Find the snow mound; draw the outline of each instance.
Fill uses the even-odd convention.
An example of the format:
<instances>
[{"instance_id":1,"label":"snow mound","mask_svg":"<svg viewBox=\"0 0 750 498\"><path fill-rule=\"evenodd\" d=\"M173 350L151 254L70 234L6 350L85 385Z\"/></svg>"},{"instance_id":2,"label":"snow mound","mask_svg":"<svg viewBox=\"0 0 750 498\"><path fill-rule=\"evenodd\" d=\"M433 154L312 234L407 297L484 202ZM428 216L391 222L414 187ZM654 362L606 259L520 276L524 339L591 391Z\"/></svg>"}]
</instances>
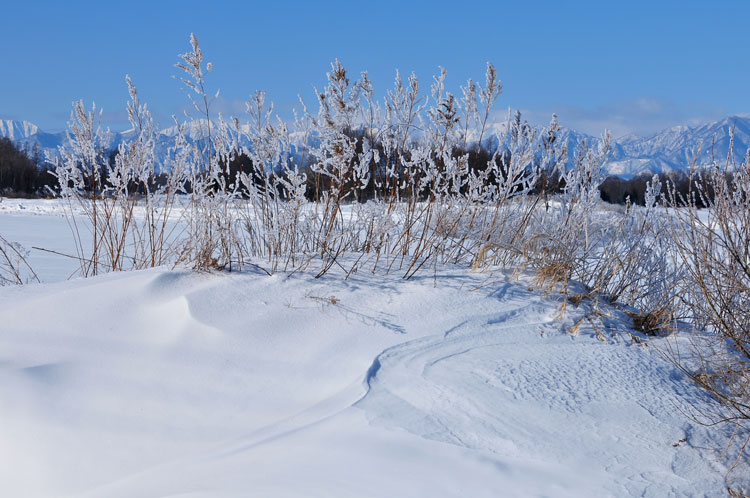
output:
<instances>
[{"instance_id":1,"label":"snow mound","mask_svg":"<svg viewBox=\"0 0 750 498\"><path fill-rule=\"evenodd\" d=\"M318 280L307 274L210 274L154 269L59 283L0 289L0 485L8 496L128 497L133 496L572 496L703 496L723 494L725 468L718 462L719 436L690 421L678 410L688 402L705 403L700 392L656 351L660 339L640 345L630 340L625 316L611 310L604 343L584 326L575 337L564 332L584 311L571 308L561 321L558 302L505 275L469 274L464 270L447 269L408 280L360 271L347 279L331 273Z\"/></svg>"}]
</instances>

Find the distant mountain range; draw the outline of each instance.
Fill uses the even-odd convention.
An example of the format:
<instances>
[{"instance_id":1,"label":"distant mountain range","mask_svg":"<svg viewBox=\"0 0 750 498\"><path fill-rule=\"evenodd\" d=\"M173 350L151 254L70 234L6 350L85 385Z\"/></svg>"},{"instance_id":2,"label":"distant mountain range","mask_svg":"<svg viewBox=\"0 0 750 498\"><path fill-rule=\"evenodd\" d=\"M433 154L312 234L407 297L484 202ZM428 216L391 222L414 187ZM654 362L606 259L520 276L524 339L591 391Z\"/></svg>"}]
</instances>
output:
<instances>
[{"instance_id":1,"label":"distant mountain range","mask_svg":"<svg viewBox=\"0 0 750 498\"><path fill-rule=\"evenodd\" d=\"M741 161L750 146L750 117L731 116L721 120L694 127L678 126L662 130L652 135L644 137L632 135L616 139L612 146L612 155L606 166L607 172L612 175L629 178L642 174L685 172L694 164L701 166L710 164L712 157L721 162L725 161L729 152L730 130L735 129L734 153L736 162ZM59 147L67 140L66 132L46 133L33 124L25 121L0 120L0 137L5 137L30 150L37 143L44 152L54 155ZM176 126L159 131L157 141L157 157L165 157L168 149L174 145L176 134ZM579 143L584 140L593 145L601 139L569 129L564 129L562 138L568 140L570 151ZM114 148L129 136L128 132L113 132L106 147ZM203 135L202 126L187 126L186 134L189 140L197 140Z\"/></svg>"},{"instance_id":2,"label":"distant mountain range","mask_svg":"<svg viewBox=\"0 0 750 498\"><path fill-rule=\"evenodd\" d=\"M620 176L633 176L643 172L654 172L685 171L691 164L702 165L711 164L713 157L720 165L727 160L730 146L730 132L734 129L734 160L739 163L750 148L750 118L734 116L695 127L679 126L666 129L647 137L630 136L619 139L615 145L612 158L608 164L608 173Z\"/></svg>"},{"instance_id":3,"label":"distant mountain range","mask_svg":"<svg viewBox=\"0 0 750 498\"><path fill-rule=\"evenodd\" d=\"M26 121L8 120L0 120L0 137L7 137L21 147L31 151L35 145L39 146L43 155L53 157L58 154L59 147L68 140L66 131L54 133L48 133L41 130L34 124ZM177 134L177 125L160 130L157 134L156 145L156 156L159 161L165 158L170 148L175 146ZM123 132L110 132L107 141L102 145L109 150L113 149L133 135L131 130ZM196 140L203 137L205 128L201 126L199 121L186 124L186 139L191 140Z\"/></svg>"}]
</instances>

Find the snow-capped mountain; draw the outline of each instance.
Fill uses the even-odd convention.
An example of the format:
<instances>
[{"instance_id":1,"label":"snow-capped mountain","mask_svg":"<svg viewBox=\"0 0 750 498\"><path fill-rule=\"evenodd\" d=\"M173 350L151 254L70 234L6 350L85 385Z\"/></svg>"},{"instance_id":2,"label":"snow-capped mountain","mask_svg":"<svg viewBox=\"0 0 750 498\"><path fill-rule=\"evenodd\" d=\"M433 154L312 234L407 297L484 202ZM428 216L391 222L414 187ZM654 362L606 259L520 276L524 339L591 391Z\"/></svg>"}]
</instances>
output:
<instances>
[{"instance_id":1,"label":"snow-capped mountain","mask_svg":"<svg viewBox=\"0 0 750 498\"><path fill-rule=\"evenodd\" d=\"M35 134L39 131L38 127L32 123L26 121L4 120L0 120L0 136L9 138L11 140L16 141Z\"/></svg>"},{"instance_id":2,"label":"snow-capped mountain","mask_svg":"<svg viewBox=\"0 0 750 498\"><path fill-rule=\"evenodd\" d=\"M0 122L0 137L6 137L27 150L31 150L35 144L39 146L43 155L47 157L55 157L58 153L59 147L67 141L67 132L48 133L41 130L35 125L26 121L5 120ZM176 125L157 132L156 153L159 159L165 158L170 148L174 146L178 132ZM185 130L185 135L189 142L198 140L206 136L206 128L204 122L198 121L186 123ZM121 132L110 132L106 137L103 147L109 150L113 149L132 135L132 130Z\"/></svg>"},{"instance_id":3,"label":"snow-capped mountain","mask_svg":"<svg viewBox=\"0 0 750 498\"><path fill-rule=\"evenodd\" d=\"M605 169L611 175L629 178L643 174L686 172L692 165L706 166L715 161L722 164L727 160L730 146L730 133L734 129L734 161L739 163L750 146L750 117L732 116L721 120L693 127L679 126L666 129L645 137L631 135L615 140L612 144L612 153ZM0 137L6 137L30 150L37 143L45 153L54 157L59 146L67 140L66 132L46 133L32 123L24 121L0 120ZM156 148L158 157L165 158L168 150L174 145L177 134L177 127L173 126L159 131ZM576 146L583 141L595 145L601 139L570 129L563 129L561 139L567 140L571 157ZM186 124L185 133L189 141L199 140L206 135L206 125L200 121ZM130 135L126 132L112 132L105 147L114 148ZM505 128L505 123L492 124L484 135L488 137L495 133L502 133Z\"/></svg>"},{"instance_id":4,"label":"snow-capped mountain","mask_svg":"<svg viewBox=\"0 0 750 498\"><path fill-rule=\"evenodd\" d=\"M635 176L641 173L653 173L688 170L691 165L706 166L716 162L723 165L728 159L732 130L734 130L734 139L733 162L740 162L750 147L750 117L731 116L718 121L694 127L680 126L666 129L647 137L631 136L618 140L619 147L614 150L608 169L611 174L622 176Z\"/></svg>"},{"instance_id":5,"label":"snow-capped mountain","mask_svg":"<svg viewBox=\"0 0 750 498\"><path fill-rule=\"evenodd\" d=\"M611 142L610 158L606 166L608 174L625 178L630 178L640 175L651 175L655 173L686 172L693 166L707 166L715 162L723 165L728 159L731 131L734 130L734 161L739 164L750 147L750 117L732 116L721 120L693 127L685 126L675 126L644 137L633 135L622 137ZM563 128L559 138L563 141L567 141L569 157L573 159L575 149L584 141L591 146L596 146L602 139L568 128ZM506 131L508 125L504 122L492 124L484 135L493 143L491 135L496 134L502 136ZM537 125L536 130L540 134L544 129Z\"/></svg>"},{"instance_id":6,"label":"snow-capped mountain","mask_svg":"<svg viewBox=\"0 0 750 498\"><path fill-rule=\"evenodd\" d=\"M750 147L750 117L732 116L721 120L693 127L679 126L665 129L646 137L632 135L613 140L609 160L605 167L608 174L625 178L630 178L640 175L650 175L658 173L688 172L692 166L708 166L714 163L725 164L729 156L731 131L734 131L733 161L739 164ZM572 130L564 129L561 137L567 140L571 153L582 140L586 140L589 144L596 144L601 139Z\"/></svg>"}]
</instances>

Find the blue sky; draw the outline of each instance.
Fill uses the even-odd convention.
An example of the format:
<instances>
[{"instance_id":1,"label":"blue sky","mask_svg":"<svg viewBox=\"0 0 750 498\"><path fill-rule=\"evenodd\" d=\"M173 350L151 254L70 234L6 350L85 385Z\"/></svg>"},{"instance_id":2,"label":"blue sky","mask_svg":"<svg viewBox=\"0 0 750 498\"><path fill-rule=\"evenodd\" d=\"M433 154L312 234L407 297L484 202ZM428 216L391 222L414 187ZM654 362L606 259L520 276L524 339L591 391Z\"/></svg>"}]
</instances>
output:
<instances>
[{"instance_id":1,"label":"blue sky","mask_svg":"<svg viewBox=\"0 0 750 498\"><path fill-rule=\"evenodd\" d=\"M323 87L330 62L338 57L353 76L367 69L381 98L392 83L395 69L417 73L427 94L431 77L443 65L448 71L448 86L455 92L470 77L482 81L487 60L495 62L505 89L497 105L503 115L508 106L522 110L532 122L546 122L555 111L564 125L597 134L607 127L617 136L630 132L647 133L668 126L750 113L750 63L747 53L750 1L553 2L537 1L387 2L215 2L166 1L94 2L5 2L0 19L3 47L0 75L0 118L26 119L49 131L64 129L73 100L96 101L112 129L125 129L126 74L130 75L162 126L170 125L170 116L186 108L187 99L174 78L177 54L189 50L189 34L195 31L207 60L214 63L208 86L222 91L215 107L227 114L241 114L244 99L257 89L265 89L282 117L289 117L300 93L312 104L314 84Z\"/></svg>"}]
</instances>

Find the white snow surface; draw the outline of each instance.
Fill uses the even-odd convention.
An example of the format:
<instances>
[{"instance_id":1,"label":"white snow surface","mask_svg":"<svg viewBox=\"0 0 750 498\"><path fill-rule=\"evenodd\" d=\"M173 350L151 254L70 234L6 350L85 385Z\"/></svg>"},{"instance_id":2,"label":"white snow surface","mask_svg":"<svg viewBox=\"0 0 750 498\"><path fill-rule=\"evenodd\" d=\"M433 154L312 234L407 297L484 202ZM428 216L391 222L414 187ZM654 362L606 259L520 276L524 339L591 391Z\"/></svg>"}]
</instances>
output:
<instances>
[{"instance_id":1,"label":"white snow surface","mask_svg":"<svg viewBox=\"0 0 750 498\"><path fill-rule=\"evenodd\" d=\"M642 337L643 345L632 340L627 317L617 310L605 308L605 342L598 340L586 321L576 335L566 333L586 309L570 306L561 318L559 298L532 289L530 276L449 268L427 271L406 282L398 273L373 275L363 269L347 278L334 272L315 280L314 271L268 276L261 272L205 273L161 268L75 280L0 288L0 495L18 497L331 497L724 496L723 433L695 424L682 410L710 401L659 352L666 340ZM63 217L0 212L0 231L30 238L66 223ZM53 272L42 280L65 280Z\"/></svg>"}]
</instances>

